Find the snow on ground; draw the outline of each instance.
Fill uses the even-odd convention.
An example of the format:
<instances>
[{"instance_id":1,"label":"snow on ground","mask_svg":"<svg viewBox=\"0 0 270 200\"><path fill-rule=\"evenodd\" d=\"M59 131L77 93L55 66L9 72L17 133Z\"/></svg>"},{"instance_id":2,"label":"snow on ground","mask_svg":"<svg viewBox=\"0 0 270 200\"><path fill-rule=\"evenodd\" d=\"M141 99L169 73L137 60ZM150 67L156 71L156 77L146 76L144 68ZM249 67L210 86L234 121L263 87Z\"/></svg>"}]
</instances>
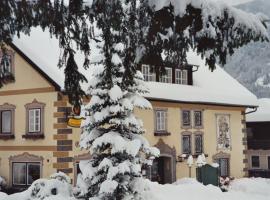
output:
<instances>
[{"instance_id":1,"label":"snow on ground","mask_svg":"<svg viewBox=\"0 0 270 200\"><path fill-rule=\"evenodd\" d=\"M146 180L149 185L150 190L143 193L144 200L177 200L181 199L196 200L200 199L201 200L270 200L270 179L256 178L247 178L237 179L231 182L231 185L228 192L222 192L219 188L212 185L205 186L198 182L194 179L190 178L185 178L177 181L176 183L172 184L161 185L155 182L151 182L148 180ZM29 198L29 192L24 192L9 196L7 196L3 193L0 192L0 200L24 200L25 196ZM65 190L62 190L58 195L45 198L44 200L76 200L68 196ZM31 198L26 200L32 200Z\"/></svg>"},{"instance_id":2,"label":"snow on ground","mask_svg":"<svg viewBox=\"0 0 270 200\"><path fill-rule=\"evenodd\" d=\"M240 179L233 181L231 186L228 192L222 192L219 188L212 185L205 186L192 179L185 178L178 181L174 184L160 185L156 183L149 182L150 186L150 192L145 193L145 200L177 200L181 199L196 200L200 199L201 200L270 200L270 180L264 179Z\"/></svg>"}]
</instances>

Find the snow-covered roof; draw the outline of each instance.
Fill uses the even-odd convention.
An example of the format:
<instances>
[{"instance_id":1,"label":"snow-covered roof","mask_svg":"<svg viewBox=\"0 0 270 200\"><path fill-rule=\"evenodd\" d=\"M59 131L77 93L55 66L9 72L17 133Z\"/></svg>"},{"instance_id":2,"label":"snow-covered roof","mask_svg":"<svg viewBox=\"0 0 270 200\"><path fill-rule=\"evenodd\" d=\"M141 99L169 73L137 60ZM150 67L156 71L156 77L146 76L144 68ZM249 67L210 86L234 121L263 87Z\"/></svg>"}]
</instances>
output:
<instances>
[{"instance_id":1,"label":"snow-covered roof","mask_svg":"<svg viewBox=\"0 0 270 200\"><path fill-rule=\"evenodd\" d=\"M257 106L258 104L256 96L254 95L222 69L221 67L217 66L217 69L213 72L210 71L201 57L192 52L188 53L188 60L190 64L200 65L199 70L193 74L193 86L174 84L170 84L154 82L148 82L147 84L151 92L145 96L151 99L157 99L161 100L182 102L229 105L246 106ZM51 38L48 32L43 32L41 29L37 28L32 30L31 37L23 35L19 38L14 38L14 44L49 76L63 88L64 82L64 76L63 69L58 69L57 65L60 53L57 39ZM83 54L78 53L75 58L80 66L83 64ZM84 70L81 66L80 70L89 79L91 76L91 69ZM91 49L92 56L94 57L95 49ZM82 87L87 90L87 84Z\"/></svg>"},{"instance_id":2,"label":"snow-covered roof","mask_svg":"<svg viewBox=\"0 0 270 200\"><path fill-rule=\"evenodd\" d=\"M197 55L193 52L188 53L188 59L189 63L195 64L200 66L197 72L193 73L193 86L187 85L171 84L152 82L147 83L150 90L150 93L146 95L148 97L152 99L159 99L175 101L195 103L216 104L233 105L258 106L257 97L226 72L221 67L217 66L216 70L212 72L205 65L203 60Z\"/></svg>"},{"instance_id":3,"label":"snow-covered roof","mask_svg":"<svg viewBox=\"0 0 270 200\"><path fill-rule=\"evenodd\" d=\"M256 112L251 113L246 115L246 121L249 122L270 122L270 98L261 98L263 99L258 99L259 105L259 106Z\"/></svg>"}]
</instances>

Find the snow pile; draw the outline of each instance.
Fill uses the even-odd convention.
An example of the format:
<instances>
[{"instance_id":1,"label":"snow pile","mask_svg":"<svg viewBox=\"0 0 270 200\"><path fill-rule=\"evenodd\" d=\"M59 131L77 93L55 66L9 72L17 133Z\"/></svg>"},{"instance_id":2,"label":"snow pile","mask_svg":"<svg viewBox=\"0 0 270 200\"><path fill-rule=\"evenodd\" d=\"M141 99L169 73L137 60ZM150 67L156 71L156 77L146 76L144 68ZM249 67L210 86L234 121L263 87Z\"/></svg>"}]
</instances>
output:
<instances>
[{"instance_id":1,"label":"snow pile","mask_svg":"<svg viewBox=\"0 0 270 200\"><path fill-rule=\"evenodd\" d=\"M270 121L270 99L268 98L263 98L258 100L259 104L259 107L258 107L256 112L251 113L247 115L246 116L246 121L249 122L265 122Z\"/></svg>"},{"instance_id":2,"label":"snow pile","mask_svg":"<svg viewBox=\"0 0 270 200\"><path fill-rule=\"evenodd\" d=\"M187 178L179 179L176 183L172 184L161 185L155 182L152 182L148 180L139 178L139 180L135 181L133 185L135 191L139 191L143 192L143 200L179 200L179 198L183 199L194 200L241 200L269 200L270 194L270 180L261 178L247 178L237 179L231 182L228 192L223 192L217 187L211 185L205 186L197 181L193 178ZM27 191L8 196L5 194L0 192L0 200L41 200L39 199L48 200L76 200L70 196L70 192L61 181L57 180L49 180L53 182L49 182L42 180L37 180ZM31 196L31 194L37 194L36 190L33 190L33 188L38 188L33 186L41 183L44 182L43 187L38 193L39 195L43 195L43 197ZM59 195L48 195L53 187L59 189ZM109 184L106 190L112 188L115 184Z\"/></svg>"},{"instance_id":3,"label":"snow pile","mask_svg":"<svg viewBox=\"0 0 270 200\"><path fill-rule=\"evenodd\" d=\"M60 174L53 176L57 179L49 179L51 180L44 179L40 179L35 181L27 190L20 193L16 193L8 196L4 194L0 193L0 200L52 200L76 200L73 196L72 189L71 185L68 183L63 179L61 179L62 181L59 180L59 176L64 177Z\"/></svg>"},{"instance_id":4,"label":"snow pile","mask_svg":"<svg viewBox=\"0 0 270 200\"><path fill-rule=\"evenodd\" d=\"M237 179L231 182L229 189L232 192L243 192L251 195L258 194L264 196L268 196L269 200L270 198L270 179L258 178L245 178L241 179Z\"/></svg>"},{"instance_id":5,"label":"snow pile","mask_svg":"<svg viewBox=\"0 0 270 200\"><path fill-rule=\"evenodd\" d=\"M158 183L148 182L149 188L150 186L150 191L144 193L144 200L177 200L181 199L196 200L241 200L269 200L269 190L270 186L269 180L265 179L240 179L233 181L233 182L228 192L222 192L220 188L210 185L205 186L193 179L188 178L184 178L179 180L174 184L159 185Z\"/></svg>"}]
</instances>

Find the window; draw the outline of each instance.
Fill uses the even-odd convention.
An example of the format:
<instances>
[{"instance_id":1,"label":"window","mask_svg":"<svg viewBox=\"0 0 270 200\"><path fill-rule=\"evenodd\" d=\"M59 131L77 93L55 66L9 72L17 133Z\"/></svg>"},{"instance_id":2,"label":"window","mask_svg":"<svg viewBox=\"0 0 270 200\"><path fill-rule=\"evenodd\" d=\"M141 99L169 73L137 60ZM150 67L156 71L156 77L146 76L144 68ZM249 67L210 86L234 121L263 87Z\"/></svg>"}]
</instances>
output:
<instances>
[{"instance_id":1,"label":"window","mask_svg":"<svg viewBox=\"0 0 270 200\"><path fill-rule=\"evenodd\" d=\"M6 110L4 111L0 111L1 117L1 133L4 134L11 134L12 130L12 111L10 110Z\"/></svg>"},{"instance_id":2,"label":"window","mask_svg":"<svg viewBox=\"0 0 270 200\"><path fill-rule=\"evenodd\" d=\"M28 112L29 112L28 114L29 118L28 119L29 133L35 133L40 132L41 122L40 109L29 109Z\"/></svg>"},{"instance_id":3,"label":"window","mask_svg":"<svg viewBox=\"0 0 270 200\"><path fill-rule=\"evenodd\" d=\"M5 55L1 52L0 53L0 74L4 74L2 75L7 76L13 74L13 54L9 51L7 51Z\"/></svg>"},{"instance_id":4,"label":"window","mask_svg":"<svg viewBox=\"0 0 270 200\"><path fill-rule=\"evenodd\" d=\"M142 73L144 77L144 80L147 81L154 81L156 80L155 76L156 78L156 74L153 72L151 72L151 70L150 66L146 65L142 65Z\"/></svg>"},{"instance_id":5,"label":"window","mask_svg":"<svg viewBox=\"0 0 270 200\"><path fill-rule=\"evenodd\" d=\"M194 111L194 127L202 127L202 111Z\"/></svg>"},{"instance_id":6,"label":"window","mask_svg":"<svg viewBox=\"0 0 270 200\"><path fill-rule=\"evenodd\" d=\"M12 175L13 185L21 186L25 186L30 185L36 180L40 178L40 174L41 170L40 163L36 163L18 162L19 163L14 162L13 164L12 171Z\"/></svg>"},{"instance_id":7,"label":"window","mask_svg":"<svg viewBox=\"0 0 270 200\"><path fill-rule=\"evenodd\" d=\"M160 75L160 82L167 83L172 83L172 68L165 68L165 75L164 73L161 77Z\"/></svg>"},{"instance_id":8,"label":"window","mask_svg":"<svg viewBox=\"0 0 270 200\"><path fill-rule=\"evenodd\" d=\"M195 137L195 153L198 154L202 154L203 152L203 135L201 134L196 134Z\"/></svg>"},{"instance_id":9,"label":"window","mask_svg":"<svg viewBox=\"0 0 270 200\"><path fill-rule=\"evenodd\" d=\"M183 110L182 113L182 126L184 127L191 126L191 117L190 114L191 116L191 111L187 110Z\"/></svg>"},{"instance_id":10,"label":"window","mask_svg":"<svg viewBox=\"0 0 270 200\"><path fill-rule=\"evenodd\" d=\"M220 176L223 177L228 177L229 175L229 159L227 158L220 158L215 161L219 164L219 168Z\"/></svg>"},{"instance_id":11,"label":"window","mask_svg":"<svg viewBox=\"0 0 270 200\"><path fill-rule=\"evenodd\" d=\"M27 124L26 127L26 134L22 136L25 138L44 138L44 110L45 104L43 103L38 102L35 98L34 101L25 105L26 111Z\"/></svg>"},{"instance_id":12,"label":"window","mask_svg":"<svg viewBox=\"0 0 270 200\"><path fill-rule=\"evenodd\" d=\"M259 156L253 156L252 155L251 160L252 164L251 162L253 168L259 168L260 166L260 161Z\"/></svg>"},{"instance_id":13,"label":"window","mask_svg":"<svg viewBox=\"0 0 270 200\"><path fill-rule=\"evenodd\" d=\"M180 84L187 85L188 83L188 72L189 71L185 70L176 69L175 74L175 82L176 84Z\"/></svg>"},{"instance_id":14,"label":"window","mask_svg":"<svg viewBox=\"0 0 270 200\"><path fill-rule=\"evenodd\" d=\"M12 139L14 135L14 120L15 106L7 103L0 105L0 139Z\"/></svg>"},{"instance_id":15,"label":"window","mask_svg":"<svg viewBox=\"0 0 270 200\"><path fill-rule=\"evenodd\" d=\"M182 153L185 154L191 154L191 135L182 135Z\"/></svg>"},{"instance_id":16,"label":"window","mask_svg":"<svg viewBox=\"0 0 270 200\"><path fill-rule=\"evenodd\" d=\"M156 110L155 113L156 130L156 132L166 132L167 128L167 111L165 110Z\"/></svg>"}]
</instances>

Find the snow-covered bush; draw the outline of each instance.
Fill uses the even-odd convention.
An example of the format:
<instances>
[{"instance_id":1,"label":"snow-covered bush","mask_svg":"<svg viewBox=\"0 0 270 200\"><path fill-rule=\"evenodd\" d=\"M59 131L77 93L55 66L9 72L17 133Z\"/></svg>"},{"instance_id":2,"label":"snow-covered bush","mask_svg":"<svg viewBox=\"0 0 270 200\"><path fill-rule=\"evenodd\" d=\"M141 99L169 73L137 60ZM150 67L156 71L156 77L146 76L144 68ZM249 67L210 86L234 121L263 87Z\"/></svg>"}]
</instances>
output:
<instances>
[{"instance_id":1,"label":"snow-covered bush","mask_svg":"<svg viewBox=\"0 0 270 200\"><path fill-rule=\"evenodd\" d=\"M232 177L220 177L219 179L220 187L222 191L228 191L228 190L230 186L231 181L235 179Z\"/></svg>"},{"instance_id":2,"label":"snow-covered bush","mask_svg":"<svg viewBox=\"0 0 270 200\"><path fill-rule=\"evenodd\" d=\"M51 179L56 179L62 182L66 183L71 184L71 178L64 173L62 172L57 172L59 173L55 173L50 176Z\"/></svg>"},{"instance_id":3,"label":"snow-covered bush","mask_svg":"<svg viewBox=\"0 0 270 200\"><path fill-rule=\"evenodd\" d=\"M2 191L6 186L7 185L6 182L5 178L4 178L0 176L0 191Z\"/></svg>"},{"instance_id":4,"label":"snow-covered bush","mask_svg":"<svg viewBox=\"0 0 270 200\"><path fill-rule=\"evenodd\" d=\"M75 200L73 194L71 185L65 181L61 181L57 179L40 179L33 182L33 183L27 190L20 193L13 194L8 196L6 200L50 200L54 199L65 200Z\"/></svg>"}]
</instances>

